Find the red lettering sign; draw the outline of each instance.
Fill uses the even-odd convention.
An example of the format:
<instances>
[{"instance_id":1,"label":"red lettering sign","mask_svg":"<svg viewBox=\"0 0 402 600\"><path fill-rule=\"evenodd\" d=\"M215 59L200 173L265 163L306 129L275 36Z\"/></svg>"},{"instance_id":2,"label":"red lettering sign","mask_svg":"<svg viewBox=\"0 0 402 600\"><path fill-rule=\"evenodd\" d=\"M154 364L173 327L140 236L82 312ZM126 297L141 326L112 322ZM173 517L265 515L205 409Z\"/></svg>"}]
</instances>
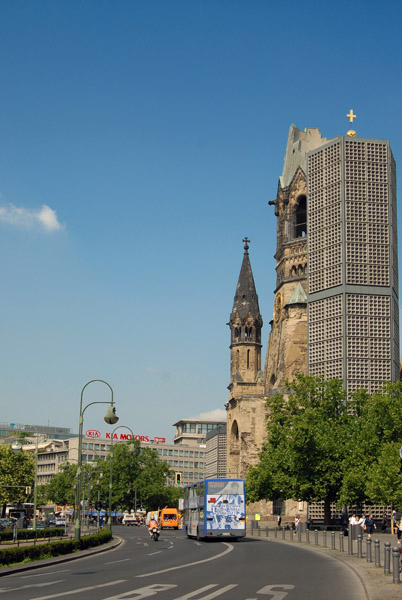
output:
<instances>
[{"instance_id":1,"label":"red lettering sign","mask_svg":"<svg viewBox=\"0 0 402 600\"><path fill-rule=\"evenodd\" d=\"M101 432L97 430L90 430L86 431L86 437L91 438L98 438L101 436Z\"/></svg>"},{"instance_id":2,"label":"red lettering sign","mask_svg":"<svg viewBox=\"0 0 402 600\"><path fill-rule=\"evenodd\" d=\"M105 437L108 439L112 439L116 440L119 439L122 441L128 441L132 439L138 440L142 442L150 443L150 439L148 435L138 435L140 434L133 435L126 433L120 433L120 437L115 433L113 433L107 432ZM93 430L86 432L87 437L100 437L100 432ZM166 438L159 437L155 437L152 442L159 443L166 443ZM96 435L92 435L95 431Z\"/></svg>"}]
</instances>

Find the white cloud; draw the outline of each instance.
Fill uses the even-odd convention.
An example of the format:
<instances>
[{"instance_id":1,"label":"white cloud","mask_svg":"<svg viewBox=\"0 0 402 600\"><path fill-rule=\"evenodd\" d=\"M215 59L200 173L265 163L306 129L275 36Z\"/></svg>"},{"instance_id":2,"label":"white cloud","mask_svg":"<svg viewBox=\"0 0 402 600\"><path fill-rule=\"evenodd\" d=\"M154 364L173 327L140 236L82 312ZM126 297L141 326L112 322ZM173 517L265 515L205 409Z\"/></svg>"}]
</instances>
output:
<instances>
[{"instance_id":1,"label":"white cloud","mask_svg":"<svg viewBox=\"0 0 402 600\"><path fill-rule=\"evenodd\" d=\"M194 419L206 420L215 421L225 421L226 423L226 411L223 409L215 409L208 412L199 414L199 415L195 417L191 417Z\"/></svg>"},{"instance_id":2,"label":"white cloud","mask_svg":"<svg viewBox=\"0 0 402 600\"><path fill-rule=\"evenodd\" d=\"M30 229L38 225L42 228L49 232L57 231L63 229L63 225L58 221L56 212L48 206L44 205L39 209L30 209L17 207L10 203L0 207L0 222L19 227Z\"/></svg>"}]
</instances>

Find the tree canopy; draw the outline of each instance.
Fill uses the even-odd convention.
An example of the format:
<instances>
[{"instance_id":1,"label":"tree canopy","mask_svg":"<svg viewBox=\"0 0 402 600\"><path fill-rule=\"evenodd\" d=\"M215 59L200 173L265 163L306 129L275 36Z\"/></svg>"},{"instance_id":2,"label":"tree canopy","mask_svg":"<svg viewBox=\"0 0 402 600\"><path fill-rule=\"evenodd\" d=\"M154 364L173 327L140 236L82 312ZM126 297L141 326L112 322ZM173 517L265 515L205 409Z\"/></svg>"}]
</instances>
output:
<instances>
[{"instance_id":1,"label":"tree canopy","mask_svg":"<svg viewBox=\"0 0 402 600\"><path fill-rule=\"evenodd\" d=\"M299 374L291 383L287 382L287 395L277 393L267 400L267 440L263 448L258 465L250 469L247 479L248 499L252 501L262 499L291 498L309 501L323 501L327 520L331 501L339 505L360 503L364 501L402 506L402 491L401 462L398 445L402 446L402 411L401 382L385 385L382 389L371 396L364 391L357 392L346 403L346 392L339 380L331 380Z\"/></svg>"},{"instance_id":2,"label":"tree canopy","mask_svg":"<svg viewBox=\"0 0 402 600\"><path fill-rule=\"evenodd\" d=\"M30 500L25 491L26 486L33 489L34 483L34 458L31 452L21 452L18 454L14 454L10 444L4 445L0 445L0 471L1 475L0 496L0 501L2 505L9 503L26 502Z\"/></svg>"}]
</instances>

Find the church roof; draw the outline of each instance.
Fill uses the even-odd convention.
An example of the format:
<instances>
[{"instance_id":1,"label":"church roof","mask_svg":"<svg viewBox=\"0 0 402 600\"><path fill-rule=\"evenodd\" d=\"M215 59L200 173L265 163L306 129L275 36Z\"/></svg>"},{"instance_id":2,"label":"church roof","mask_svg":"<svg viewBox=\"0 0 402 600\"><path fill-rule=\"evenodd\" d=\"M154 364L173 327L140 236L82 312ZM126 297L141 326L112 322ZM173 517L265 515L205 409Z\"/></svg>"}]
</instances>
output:
<instances>
[{"instance_id":1,"label":"church roof","mask_svg":"<svg viewBox=\"0 0 402 600\"><path fill-rule=\"evenodd\" d=\"M280 178L280 184L282 189L287 187L291 182L299 166L306 174L306 158L307 152L316 148L324 144L328 140L322 137L320 131L316 128L306 128L303 132L293 124L290 127L289 132L285 156L283 172Z\"/></svg>"},{"instance_id":2,"label":"church roof","mask_svg":"<svg viewBox=\"0 0 402 600\"><path fill-rule=\"evenodd\" d=\"M298 304L306 304L307 302L307 297L303 287L300 282L299 282L296 287L287 303L287 305Z\"/></svg>"},{"instance_id":3,"label":"church roof","mask_svg":"<svg viewBox=\"0 0 402 600\"><path fill-rule=\"evenodd\" d=\"M244 244L244 255L236 290L231 317L231 320L237 312L242 321L250 313L253 318L262 322L256 289L248 252L250 239L249 241L247 237L243 240Z\"/></svg>"}]
</instances>

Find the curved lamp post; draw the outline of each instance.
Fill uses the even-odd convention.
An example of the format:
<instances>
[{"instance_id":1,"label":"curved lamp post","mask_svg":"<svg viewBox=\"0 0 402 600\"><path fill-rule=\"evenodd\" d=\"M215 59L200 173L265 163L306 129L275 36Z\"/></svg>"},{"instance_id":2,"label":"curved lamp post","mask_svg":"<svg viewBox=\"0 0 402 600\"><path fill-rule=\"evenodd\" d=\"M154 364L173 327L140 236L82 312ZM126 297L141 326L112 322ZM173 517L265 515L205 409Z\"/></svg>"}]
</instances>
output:
<instances>
[{"instance_id":1,"label":"curved lamp post","mask_svg":"<svg viewBox=\"0 0 402 600\"><path fill-rule=\"evenodd\" d=\"M37 504L37 484L38 462L38 435L39 431L35 426L26 424L22 427L29 427L34 429L36 433L35 444L35 457L34 464L35 462L34 481L34 504L33 527L33 531L36 531L36 524L37 520L36 516ZM20 440L16 440L11 446L12 450L15 454L19 454L22 450L22 444Z\"/></svg>"},{"instance_id":2,"label":"curved lamp post","mask_svg":"<svg viewBox=\"0 0 402 600\"><path fill-rule=\"evenodd\" d=\"M112 531L112 495L113 473L113 450L114 434L117 429L124 428L130 431L133 439L134 439L134 434L130 427L124 426L118 426L113 430L112 434L112 438L110 456L109 484L109 513L107 526L110 531Z\"/></svg>"},{"instance_id":3,"label":"curved lamp post","mask_svg":"<svg viewBox=\"0 0 402 600\"><path fill-rule=\"evenodd\" d=\"M81 394L80 406L79 425L78 459L77 482L77 494L78 502L75 521L75 540L79 542L81 535L81 506L80 502L81 494L81 482L82 460L82 446L83 424L84 411L91 405L100 403L105 404L110 404L110 405L104 418L105 422L112 425L116 424L118 420L115 410L113 396L113 390L107 382L99 379L95 379L86 383L82 389ZM82 407L83 401L83 394L86 387L93 382L100 382L108 386L111 392L111 402L101 401L97 401L87 404L84 408Z\"/></svg>"}]
</instances>

